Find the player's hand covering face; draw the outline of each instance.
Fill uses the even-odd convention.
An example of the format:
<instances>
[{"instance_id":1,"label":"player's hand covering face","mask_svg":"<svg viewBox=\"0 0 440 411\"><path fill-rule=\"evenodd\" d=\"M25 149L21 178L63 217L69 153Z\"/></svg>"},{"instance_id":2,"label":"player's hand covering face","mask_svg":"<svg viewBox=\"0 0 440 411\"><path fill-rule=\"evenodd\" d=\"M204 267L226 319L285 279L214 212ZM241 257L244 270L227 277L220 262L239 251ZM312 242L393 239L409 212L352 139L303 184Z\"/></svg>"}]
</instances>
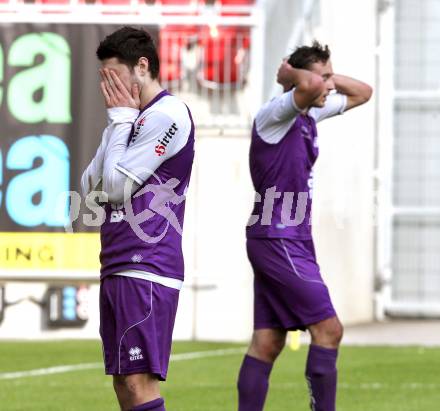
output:
<instances>
[{"instance_id":1,"label":"player's hand covering face","mask_svg":"<svg viewBox=\"0 0 440 411\"><path fill-rule=\"evenodd\" d=\"M114 70L104 68L99 70L102 80L100 84L107 108L122 107L128 107L136 109L139 109L140 105L140 92L138 84L134 83L131 90L128 90Z\"/></svg>"}]
</instances>

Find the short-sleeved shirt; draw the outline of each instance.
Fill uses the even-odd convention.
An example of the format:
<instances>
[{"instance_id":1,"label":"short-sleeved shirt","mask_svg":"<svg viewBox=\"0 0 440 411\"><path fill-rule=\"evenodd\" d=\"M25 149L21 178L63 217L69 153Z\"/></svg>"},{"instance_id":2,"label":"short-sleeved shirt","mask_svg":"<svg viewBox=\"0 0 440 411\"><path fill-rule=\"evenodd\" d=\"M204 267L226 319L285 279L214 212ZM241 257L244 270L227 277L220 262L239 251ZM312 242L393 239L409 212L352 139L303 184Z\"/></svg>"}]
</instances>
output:
<instances>
[{"instance_id":1,"label":"short-sleeved shirt","mask_svg":"<svg viewBox=\"0 0 440 411\"><path fill-rule=\"evenodd\" d=\"M127 149L116 168L140 186L124 204L105 204L106 219L101 228L101 278L114 274L127 272L144 273L171 279L183 280L184 268L181 244L185 204L185 196L190 179L194 154L194 126L190 111L184 103L164 90L159 94L142 110L134 123L127 144Z\"/></svg>"},{"instance_id":2,"label":"short-sleeved shirt","mask_svg":"<svg viewBox=\"0 0 440 411\"><path fill-rule=\"evenodd\" d=\"M256 195L255 205L246 230L248 238L273 238L312 239L311 214L313 191L313 167L319 152L318 147L316 123L332 116L343 113L347 100L346 96L338 93L329 94L323 108L312 107L306 112L300 110L295 104L293 96L295 89L271 100L263 106L257 114L253 124L250 152L250 171Z\"/></svg>"}]
</instances>

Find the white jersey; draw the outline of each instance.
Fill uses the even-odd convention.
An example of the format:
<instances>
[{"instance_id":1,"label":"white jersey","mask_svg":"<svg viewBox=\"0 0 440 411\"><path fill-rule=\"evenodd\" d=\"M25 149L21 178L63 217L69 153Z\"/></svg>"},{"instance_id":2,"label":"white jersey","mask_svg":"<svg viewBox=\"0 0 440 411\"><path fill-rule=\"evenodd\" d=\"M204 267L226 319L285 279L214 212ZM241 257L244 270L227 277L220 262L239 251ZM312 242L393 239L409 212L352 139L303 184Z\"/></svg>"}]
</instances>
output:
<instances>
[{"instance_id":1,"label":"white jersey","mask_svg":"<svg viewBox=\"0 0 440 411\"><path fill-rule=\"evenodd\" d=\"M133 135L123 156L116 166L116 169L131 178L139 184L142 185L161 164L175 155L187 144L191 129L191 122L186 105L176 97L171 95L166 95L152 104L150 103L139 115L133 125L134 129Z\"/></svg>"}]
</instances>

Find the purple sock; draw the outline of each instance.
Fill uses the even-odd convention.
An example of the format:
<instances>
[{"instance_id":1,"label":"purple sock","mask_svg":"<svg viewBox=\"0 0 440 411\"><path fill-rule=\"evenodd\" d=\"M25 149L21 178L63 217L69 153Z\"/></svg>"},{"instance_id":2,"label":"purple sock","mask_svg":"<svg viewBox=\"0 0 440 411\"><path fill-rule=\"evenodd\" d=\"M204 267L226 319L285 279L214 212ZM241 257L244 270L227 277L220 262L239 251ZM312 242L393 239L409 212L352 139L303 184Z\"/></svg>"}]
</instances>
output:
<instances>
[{"instance_id":1,"label":"purple sock","mask_svg":"<svg viewBox=\"0 0 440 411\"><path fill-rule=\"evenodd\" d=\"M163 398L158 398L154 400L134 407L129 411L165 411L164 401Z\"/></svg>"},{"instance_id":2,"label":"purple sock","mask_svg":"<svg viewBox=\"0 0 440 411\"><path fill-rule=\"evenodd\" d=\"M330 349L315 345L310 345L309 350L306 368L306 378L309 386L310 396L310 406L312 411L335 411L337 376L336 362L338 353L338 349Z\"/></svg>"},{"instance_id":3,"label":"purple sock","mask_svg":"<svg viewBox=\"0 0 440 411\"><path fill-rule=\"evenodd\" d=\"M269 385L269 376L273 365L247 355L244 358L240 371L237 385L239 394L239 411L262 411Z\"/></svg>"}]
</instances>

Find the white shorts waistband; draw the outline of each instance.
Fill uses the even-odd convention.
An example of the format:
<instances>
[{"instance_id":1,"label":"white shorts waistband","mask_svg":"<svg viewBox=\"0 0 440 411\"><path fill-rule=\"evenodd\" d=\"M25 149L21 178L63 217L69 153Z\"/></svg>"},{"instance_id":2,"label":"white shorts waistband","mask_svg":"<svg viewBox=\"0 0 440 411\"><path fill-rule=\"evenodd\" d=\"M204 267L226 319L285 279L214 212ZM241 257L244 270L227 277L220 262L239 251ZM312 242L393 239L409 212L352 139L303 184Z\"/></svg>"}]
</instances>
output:
<instances>
[{"instance_id":1,"label":"white shorts waistband","mask_svg":"<svg viewBox=\"0 0 440 411\"><path fill-rule=\"evenodd\" d=\"M167 287L172 288L177 290L181 290L184 281L168 277L161 276L156 274L138 270L128 270L112 274L112 275L116 275L134 278L142 279L146 280L163 285Z\"/></svg>"}]
</instances>

